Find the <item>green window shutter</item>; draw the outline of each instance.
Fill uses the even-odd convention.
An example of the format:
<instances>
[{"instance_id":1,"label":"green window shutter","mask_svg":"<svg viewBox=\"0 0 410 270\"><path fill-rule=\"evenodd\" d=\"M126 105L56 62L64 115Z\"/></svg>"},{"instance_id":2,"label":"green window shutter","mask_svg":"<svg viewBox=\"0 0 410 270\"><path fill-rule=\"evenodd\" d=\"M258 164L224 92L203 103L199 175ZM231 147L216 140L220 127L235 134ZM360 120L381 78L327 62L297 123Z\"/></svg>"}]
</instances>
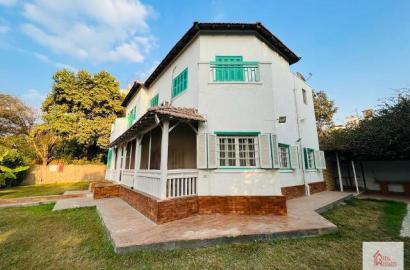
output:
<instances>
[{"instance_id":1,"label":"green window shutter","mask_svg":"<svg viewBox=\"0 0 410 270\"><path fill-rule=\"evenodd\" d=\"M150 102L150 106L153 107L158 106L159 100L159 94L156 95L152 98Z\"/></svg>"},{"instance_id":2,"label":"green window shutter","mask_svg":"<svg viewBox=\"0 0 410 270\"><path fill-rule=\"evenodd\" d=\"M244 69L243 65L240 64L236 65L230 65L228 64L233 64L236 62L243 62L243 57L241 56L216 56L215 61L216 59L216 81L244 81Z\"/></svg>"},{"instance_id":3,"label":"green window shutter","mask_svg":"<svg viewBox=\"0 0 410 270\"><path fill-rule=\"evenodd\" d=\"M112 153L112 149L110 148L108 149L107 160L107 168L110 169L111 167Z\"/></svg>"},{"instance_id":4,"label":"green window shutter","mask_svg":"<svg viewBox=\"0 0 410 270\"><path fill-rule=\"evenodd\" d=\"M172 88L172 98L177 96L182 92L187 89L188 83L188 68L187 68L184 70L178 75L173 79Z\"/></svg>"}]
</instances>

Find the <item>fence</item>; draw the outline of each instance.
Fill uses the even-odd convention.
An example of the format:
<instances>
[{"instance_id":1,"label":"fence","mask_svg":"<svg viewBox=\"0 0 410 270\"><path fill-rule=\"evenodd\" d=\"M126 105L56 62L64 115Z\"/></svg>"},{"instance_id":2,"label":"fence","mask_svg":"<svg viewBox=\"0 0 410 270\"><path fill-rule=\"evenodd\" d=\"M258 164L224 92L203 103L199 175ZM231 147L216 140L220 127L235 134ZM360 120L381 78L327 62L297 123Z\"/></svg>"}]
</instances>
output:
<instances>
[{"instance_id":1,"label":"fence","mask_svg":"<svg viewBox=\"0 0 410 270\"><path fill-rule=\"evenodd\" d=\"M59 165L50 165L44 168L40 165L34 165L22 183L27 184L40 184L59 183L68 182L91 181L104 180L105 176L106 165L96 165L92 164L82 165L65 165L61 164Z\"/></svg>"}]
</instances>

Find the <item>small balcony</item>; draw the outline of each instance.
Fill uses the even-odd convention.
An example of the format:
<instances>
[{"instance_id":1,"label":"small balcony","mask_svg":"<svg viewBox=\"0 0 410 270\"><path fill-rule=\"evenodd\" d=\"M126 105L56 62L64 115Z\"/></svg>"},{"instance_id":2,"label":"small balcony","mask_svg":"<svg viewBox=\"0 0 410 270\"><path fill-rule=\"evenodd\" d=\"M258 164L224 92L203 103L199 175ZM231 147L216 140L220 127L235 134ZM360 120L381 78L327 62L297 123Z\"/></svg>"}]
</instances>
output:
<instances>
[{"instance_id":1,"label":"small balcony","mask_svg":"<svg viewBox=\"0 0 410 270\"><path fill-rule=\"evenodd\" d=\"M210 62L210 73L211 79L210 77L211 82L219 83L217 82L226 83L232 82L239 83L255 83L260 81L260 77L259 62L254 62L249 61L245 62Z\"/></svg>"}]
</instances>

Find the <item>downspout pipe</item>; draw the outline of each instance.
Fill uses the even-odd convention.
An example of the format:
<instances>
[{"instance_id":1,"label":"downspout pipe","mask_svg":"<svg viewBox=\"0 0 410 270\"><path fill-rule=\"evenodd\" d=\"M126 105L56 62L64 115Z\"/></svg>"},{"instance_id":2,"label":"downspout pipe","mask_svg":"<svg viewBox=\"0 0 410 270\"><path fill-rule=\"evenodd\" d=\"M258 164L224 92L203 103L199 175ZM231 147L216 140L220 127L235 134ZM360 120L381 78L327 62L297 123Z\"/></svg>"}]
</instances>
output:
<instances>
[{"instance_id":1,"label":"downspout pipe","mask_svg":"<svg viewBox=\"0 0 410 270\"><path fill-rule=\"evenodd\" d=\"M298 107L296 89L295 75L293 73L293 80L294 86L293 90L294 94L294 101L296 117L297 129L298 139L297 141L299 145L300 153L300 157L302 173L302 178L305 188L305 194L306 196L310 196L310 187L307 182L306 179L303 154L303 150L301 132L300 121L300 117Z\"/></svg>"}]
</instances>

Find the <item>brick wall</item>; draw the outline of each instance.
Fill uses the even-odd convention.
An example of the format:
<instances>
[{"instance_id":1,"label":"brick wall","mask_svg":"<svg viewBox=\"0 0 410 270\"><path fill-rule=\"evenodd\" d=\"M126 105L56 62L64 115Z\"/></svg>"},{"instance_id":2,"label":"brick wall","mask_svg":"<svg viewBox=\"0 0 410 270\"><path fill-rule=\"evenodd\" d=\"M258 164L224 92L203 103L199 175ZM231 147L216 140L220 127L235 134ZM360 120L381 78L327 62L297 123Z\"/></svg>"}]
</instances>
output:
<instances>
[{"instance_id":1,"label":"brick wall","mask_svg":"<svg viewBox=\"0 0 410 270\"><path fill-rule=\"evenodd\" d=\"M251 215L264 215L268 214L283 215L287 215L286 200L286 196L194 196L160 200L142 192L136 191L124 186L106 182L90 183L90 189L93 190L95 199L114 197L119 197L150 219L159 224L185 218L197 214L213 214L217 213L226 214Z\"/></svg>"},{"instance_id":2,"label":"brick wall","mask_svg":"<svg viewBox=\"0 0 410 270\"><path fill-rule=\"evenodd\" d=\"M305 189L304 185L299 185L295 186L283 187L281 189L282 193L286 198L287 200L303 196L305 195ZM313 194L319 192L325 191L326 189L326 182L321 181L319 182L309 183L310 189L310 193Z\"/></svg>"},{"instance_id":3,"label":"brick wall","mask_svg":"<svg viewBox=\"0 0 410 270\"><path fill-rule=\"evenodd\" d=\"M251 215L264 215L268 214L283 215L287 215L286 200L286 196L201 196L198 197L199 207L199 214L213 214L217 213L228 214Z\"/></svg>"},{"instance_id":4,"label":"brick wall","mask_svg":"<svg viewBox=\"0 0 410 270\"><path fill-rule=\"evenodd\" d=\"M94 200L95 199L100 199L104 198L117 197L119 196L119 192L120 186L118 185L96 185L92 187Z\"/></svg>"}]
</instances>

